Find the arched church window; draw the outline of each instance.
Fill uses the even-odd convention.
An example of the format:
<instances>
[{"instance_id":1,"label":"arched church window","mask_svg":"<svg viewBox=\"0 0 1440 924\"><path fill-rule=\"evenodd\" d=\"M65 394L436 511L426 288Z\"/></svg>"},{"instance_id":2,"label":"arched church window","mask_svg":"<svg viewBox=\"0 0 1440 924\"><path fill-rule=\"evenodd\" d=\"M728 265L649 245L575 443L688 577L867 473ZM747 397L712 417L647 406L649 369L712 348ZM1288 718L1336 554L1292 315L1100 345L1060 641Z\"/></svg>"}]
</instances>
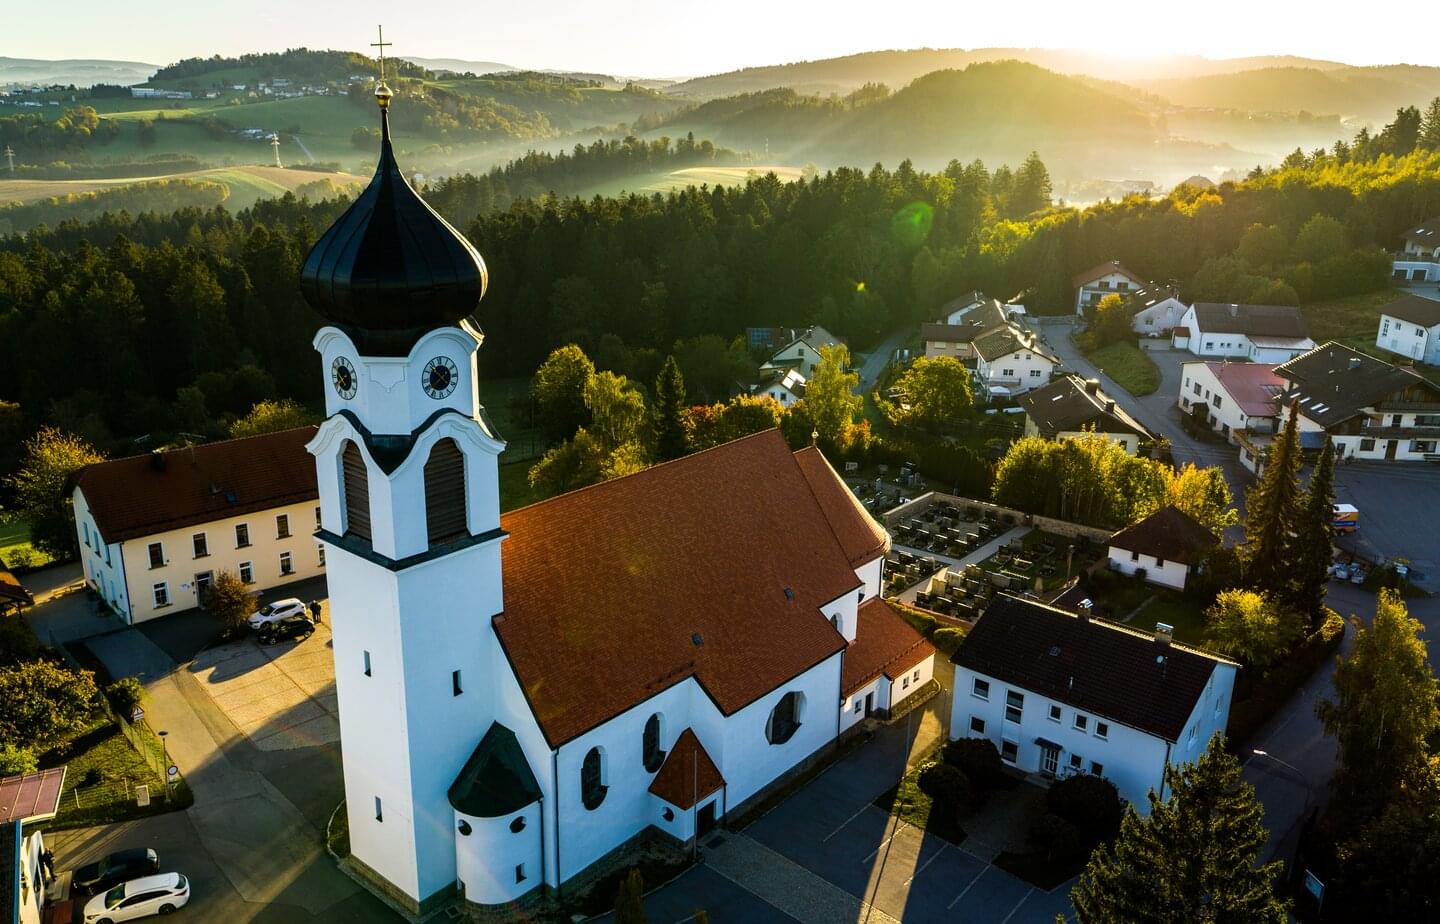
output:
<instances>
[{"instance_id":1,"label":"arched church window","mask_svg":"<svg viewBox=\"0 0 1440 924\"><path fill-rule=\"evenodd\" d=\"M473 830L472 826L465 820L463 819L458 822L457 829L462 836L469 836Z\"/></svg>"},{"instance_id":2,"label":"arched church window","mask_svg":"<svg viewBox=\"0 0 1440 924\"><path fill-rule=\"evenodd\" d=\"M833 614L830 620L833 628L835 628L837 632L843 631L842 628L841 618L839 614Z\"/></svg>"},{"instance_id":3,"label":"arched church window","mask_svg":"<svg viewBox=\"0 0 1440 924\"><path fill-rule=\"evenodd\" d=\"M432 449L424 469L427 533L430 546L467 536L466 501L464 458L454 439L446 438L437 442Z\"/></svg>"},{"instance_id":4,"label":"arched church window","mask_svg":"<svg viewBox=\"0 0 1440 924\"><path fill-rule=\"evenodd\" d=\"M605 799L607 788L604 784L604 759L600 749L596 747L590 750L584 759L581 770L581 786L582 802L586 809L591 810L598 808Z\"/></svg>"},{"instance_id":5,"label":"arched church window","mask_svg":"<svg viewBox=\"0 0 1440 924\"><path fill-rule=\"evenodd\" d=\"M658 771L666 754L660 749L661 721L660 713L656 713L649 718L644 727L642 741L644 766L647 771L653 773Z\"/></svg>"},{"instance_id":6,"label":"arched church window","mask_svg":"<svg viewBox=\"0 0 1440 924\"><path fill-rule=\"evenodd\" d=\"M509 828L513 833L520 833L526 828L526 819L522 814L511 821Z\"/></svg>"},{"instance_id":7,"label":"arched church window","mask_svg":"<svg viewBox=\"0 0 1440 924\"><path fill-rule=\"evenodd\" d=\"M791 738L800 726L803 708L803 695L795 690L784 694L771 712L766 729L767 740L773 745L783 744Z\"/></svg>"},{"instance_id":8,"label":"arched church window","mask_svg":"<svg viewBox=\"0 0 1440 924\"><path fill-rule=\"evenodd\" d=\"M368 485L368 472L364 459L355 443L348 440L342 453L342 491L345 516L345 535L354 536L369 541L372 537Z\"/></svg>"}]
</instances>

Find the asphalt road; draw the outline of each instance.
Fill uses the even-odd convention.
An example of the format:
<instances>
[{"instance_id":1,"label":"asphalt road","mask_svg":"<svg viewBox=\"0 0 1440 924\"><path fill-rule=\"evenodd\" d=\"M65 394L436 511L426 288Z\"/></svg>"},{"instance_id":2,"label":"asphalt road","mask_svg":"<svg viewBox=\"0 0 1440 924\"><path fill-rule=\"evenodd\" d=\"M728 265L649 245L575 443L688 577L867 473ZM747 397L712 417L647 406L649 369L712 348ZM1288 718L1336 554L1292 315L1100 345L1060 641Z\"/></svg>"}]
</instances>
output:
<instances>
[{"instance_id":1,"label":"asphalt road","mask_svg":"<svg viewBox=\"0 0 1440 924\"><path fill-rule=\"evenodd\" d=\"M856 393L864 394L871 390L887 366L892 355L912 335L913 327L904 327L893 332L867 354L864 360L856 370L860 377Z\"/></svg>"}]
</instances>

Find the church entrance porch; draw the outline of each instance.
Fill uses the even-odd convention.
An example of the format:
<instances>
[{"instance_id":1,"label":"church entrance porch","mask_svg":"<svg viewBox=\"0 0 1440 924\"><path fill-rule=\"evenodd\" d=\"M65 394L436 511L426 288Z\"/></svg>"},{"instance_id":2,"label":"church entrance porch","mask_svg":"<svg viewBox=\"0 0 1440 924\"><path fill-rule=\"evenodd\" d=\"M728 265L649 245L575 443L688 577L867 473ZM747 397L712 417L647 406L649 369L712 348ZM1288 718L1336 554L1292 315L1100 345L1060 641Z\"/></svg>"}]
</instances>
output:
<instances>
[{"instance_id":1,"label":"church entrance porch","mask_svg":"<svg viewBox=\"0 0 1440 924\"><path fill-rule=\"evenodd\" d=\"M703 837L716 828L716 801L712 800L698 810L696 820L697 837Z\"/></svg>"}]
</instances>

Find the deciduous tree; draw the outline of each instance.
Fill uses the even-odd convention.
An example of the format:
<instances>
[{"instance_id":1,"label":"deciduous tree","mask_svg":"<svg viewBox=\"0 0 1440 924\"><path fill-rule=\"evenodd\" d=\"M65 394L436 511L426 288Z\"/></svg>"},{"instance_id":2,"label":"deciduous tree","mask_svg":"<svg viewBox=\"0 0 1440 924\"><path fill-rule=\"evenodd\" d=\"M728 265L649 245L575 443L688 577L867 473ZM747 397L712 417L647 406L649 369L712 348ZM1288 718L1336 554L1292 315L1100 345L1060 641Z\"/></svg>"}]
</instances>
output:
<instances>
[{"instance_id":1,"label":"deciduous tree","mask_svg":"<svg viewBox=\"0 0 1440 924\"><path fill-rule=\"evenodd\" d=\"M29 524L32 545L57 558L72 558L78 547L74 519L65 486L69 477L87 465L103 461L103 457L86 441L53 427L45 426L25 443L25 453L19 470L9 481L14 492L16 509Z\"/></svg>"},{"instance_id":2,"label":"deciduous tree","mask_svg":"<svg viewBox=\"0 0 1440 924\"><path fill-rule=\"evenodd\" d=\"M860 380L857 373L847 371L850 364L849 350L844 344L820 348L821 360L806 384L805 407L820 440L832 445L840 445L848 427L853 423L863 407L863 398L853 393Z\"/></svg>"},{"instance_id":3,"label":"deciduous tree","mask_svg":"<svg viewBox=\"0 0 1440 924\"><path fill-rule=\"evenodd\" d=\"M247 414L230 425L230 435L236 438L253 436L295 428L315 423L317 416L293 399L280 399L273 401L263 401L253 406Z\"/></svg>"},{"instance_id":4,"label":"deciduous tree","mask_svg":"<svg viewBox=\"0 0 1440 924\"><path fill-rule=\"evenodd\" d=\"M1101 299L1096 307L1088 329L1088 339L1091 347L1096 348L1121 341L1136 339L1131 327L1133 314L1122 297L1116 294L1110 294Z\"/></svg>"},{"instance_id":5,"label":"deciduous tree","mask_svg":"<svg viewBox=\"0 0 1440 924\"><path fill-rule=\"evenodd\" d=\"M1221 592L1206 612L1206 641L1220 651L1239 659L1252 668L1263 670L1281 658L1300 634L1301 628L1295 616L1287 612L1275 601L1260 593L1242 589L1232 589Z\"/></svg>"},{"instance_id":6,"label":"deciduous tree","mask_svg":"<svg viewBox=\"0 0 1440 924\"><path fill-rule=\"evenodd\" d=\"M237 632L244 628L247 620L256 608L256 599L249 588L232 572L223 570L216 573L205 597L205 608L228 632Z\"/></svg>"},{"instance_id":7,"label":"deciduous tree","mask_svg":"<svg viewBox=\"0 0 1440 924\"><path fill-rule=\"evenodd\" d=\"M973 408L973 396L970 371L958 360L952 357L918 357L897 380L896 385L905 392L908 409L899 416L904 423L937 433L954 430L971 415Z\"/></svg>"},{"instance_id":8,"label":"deciduous tree","mask_svg":"<svg viewBox=\"0 0 1440 924\"><path fill-rule=\"evenodd\" d=\"M92 672L71 670L52 661L42 659L19 664L0 670L0 744L31 748L45 748L65 736L83 729L96 709L98 693Z\"/></svg>"},{"instance_id":9,"label":"deciduous tree","mask_svg":"<svg viewBox=\"0 0 1440 924\"><path fill-rule=\"evenodd\" d=\"M590 417L585 401L586 387L595 374L595 365L579 346L572 343L555 349L537 370L533 379L533 389L541 425L550 440L567 438L589 423Z\"/></svg>"}]
</instances>

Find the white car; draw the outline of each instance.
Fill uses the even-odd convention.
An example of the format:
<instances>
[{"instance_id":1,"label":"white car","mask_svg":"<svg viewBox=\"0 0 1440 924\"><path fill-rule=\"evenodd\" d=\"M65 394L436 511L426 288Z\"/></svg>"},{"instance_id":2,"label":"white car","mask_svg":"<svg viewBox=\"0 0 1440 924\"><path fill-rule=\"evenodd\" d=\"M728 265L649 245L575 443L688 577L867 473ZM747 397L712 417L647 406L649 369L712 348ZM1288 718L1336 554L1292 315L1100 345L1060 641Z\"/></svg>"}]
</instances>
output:
<instances>
[{"instance_id":1,"label":"white car","mask_svg":"<svg viewBox=\"0 0 1440 924\"><path fill-rule=\"evenodd\" d=\"M116 924L154 915L167 915L187 904L190 898L190 886L187 878L178 873L164 873L128 881L90 899L84 907L84 924Z\"/></svg>"},{"instance_id":2,"label":"white car","mask_svg":"<svg viewBox=\"0 0 1440 924\"><path fill-rule=\"evenodd\" d=\"M263 606L246 620L250 628L257 629L267 623L274 622L292 615L306 615L308 611L305 603L297 598L285 598Z\"/></svg>"}]
</instances>

